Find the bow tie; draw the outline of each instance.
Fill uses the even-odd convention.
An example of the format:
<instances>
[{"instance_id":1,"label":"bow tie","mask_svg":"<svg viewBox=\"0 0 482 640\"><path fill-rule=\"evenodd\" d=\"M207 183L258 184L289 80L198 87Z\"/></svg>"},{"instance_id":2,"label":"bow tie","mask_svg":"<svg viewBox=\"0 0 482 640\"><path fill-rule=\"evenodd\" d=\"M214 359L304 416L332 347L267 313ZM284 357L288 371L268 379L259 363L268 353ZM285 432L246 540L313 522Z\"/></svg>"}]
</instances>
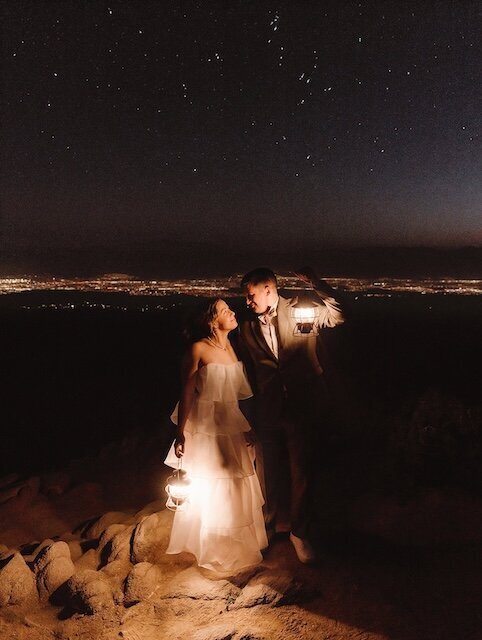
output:
<instances>
[{"instance_id":1,"label":"bow tie","mask_svg":"<svg viewBox=\"0 0 482 640\"><path fill-rule=\"evenodd\" d=\"M266 324L271 322L273 318L277 316L277 312L276 308L273 308L269 307L266 311L260 314L258 314L258 319L262 322L266 323Z\"/></svg>"}]
</instances>

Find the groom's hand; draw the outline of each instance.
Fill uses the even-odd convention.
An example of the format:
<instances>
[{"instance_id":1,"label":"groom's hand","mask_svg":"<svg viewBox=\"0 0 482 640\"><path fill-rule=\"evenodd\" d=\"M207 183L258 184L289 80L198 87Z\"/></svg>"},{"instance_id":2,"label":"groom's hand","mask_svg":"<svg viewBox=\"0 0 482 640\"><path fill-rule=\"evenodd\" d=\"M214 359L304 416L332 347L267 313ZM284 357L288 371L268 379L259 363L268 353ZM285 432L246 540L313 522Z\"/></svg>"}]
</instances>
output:
<instances>
[{"instance_id":1,"label":"groom's hand","mask_svg":"<svg viewBox=\"0 0 482 640\"><path fill-rule=\"evenodd\" d=\"M320 279L318 275L312 267L307 266L296 270L293 272L296 277L303 282L316 288L316 286Z\"/></svg>"}]
</instances>

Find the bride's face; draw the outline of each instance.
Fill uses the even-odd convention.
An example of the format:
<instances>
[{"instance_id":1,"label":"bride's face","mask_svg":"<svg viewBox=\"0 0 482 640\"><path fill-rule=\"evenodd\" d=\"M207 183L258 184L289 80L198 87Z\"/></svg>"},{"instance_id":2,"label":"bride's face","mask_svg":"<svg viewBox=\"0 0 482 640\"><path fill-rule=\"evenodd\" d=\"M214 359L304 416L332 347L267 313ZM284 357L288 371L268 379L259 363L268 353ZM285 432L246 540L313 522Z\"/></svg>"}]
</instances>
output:
<instances>
[{"instance_id":1,"label":"bride's face","mask_svg":"<svg viewBox=\"0 0 482 640\"><path fill-rule=\"evenodd\" d=\"M221 330L226 331L230 331L236 328L238 325L234 312L230 309L227 303L223 300L219 300L216 305L216 317L214 325Z\"/></svg>"}]
</instances>

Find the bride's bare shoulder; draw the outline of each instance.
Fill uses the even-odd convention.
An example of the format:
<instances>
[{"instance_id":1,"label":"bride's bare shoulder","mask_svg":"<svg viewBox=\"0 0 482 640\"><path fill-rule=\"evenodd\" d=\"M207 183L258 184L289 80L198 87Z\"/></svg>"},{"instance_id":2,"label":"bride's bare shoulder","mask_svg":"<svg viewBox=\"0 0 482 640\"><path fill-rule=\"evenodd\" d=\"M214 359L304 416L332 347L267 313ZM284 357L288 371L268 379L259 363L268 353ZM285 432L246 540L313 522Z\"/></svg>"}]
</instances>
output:
<instances>
[{"instance_id":1,"label":"bride's bare shoulder","mask_svg":"<svg viewBox=\"0 0 482 640\"><path fill-rule=\"evenodd\" d=\"M209 350L209 344L203 339L193 343L191 346L191 351L192 355L196 357L201 358L204 353L205 353L208 348Z\"/></svg>"},{"instance_id":2,"label":"bride's bare shoulder","mask_svg":"<svg viewBox=\"0 0 482 640\"><path fill-rule=\"evenodd\" d=\"M207 346L202 340L193 343L189 346L185 353L183 358L183 362L182 366L184 370L193 372L205 364L206 360L206 352Z\"/></svg>"}]
</instances>

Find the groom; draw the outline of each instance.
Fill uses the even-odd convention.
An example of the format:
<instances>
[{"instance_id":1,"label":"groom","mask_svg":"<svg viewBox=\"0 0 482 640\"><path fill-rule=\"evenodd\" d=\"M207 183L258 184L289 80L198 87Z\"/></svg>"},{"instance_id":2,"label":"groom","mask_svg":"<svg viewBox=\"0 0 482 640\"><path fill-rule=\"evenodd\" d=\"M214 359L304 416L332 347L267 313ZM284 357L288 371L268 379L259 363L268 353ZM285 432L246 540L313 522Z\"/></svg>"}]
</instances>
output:
<instances>
[{"instance_id":1,"label":"groom","mask_svg":"<svg viewBox=\"0 0 482 640\"><path fill-rule=\"evenodd\" d=\"M343 323L344 318L334 290L308 267L296 273L302 281L312 286L317 298L315 304L318 314L315 323L320 332L318 339L313 335L295 335L296 321L292 312L298 298L288 299L278 295L276 275L268 268L257 268L246 274L241 283L251 313L240 325L241 351L255 395L255 428L257 435L257 469L265 499L265 522L269 541L274 536L277 519L283 469L280 464L283 448L287 448L291 483L291 528L290 539L301 562L311 562L316 558L307 537L311 516L311 506L309 496L310 449L313 445L310 433L316 421L322 422L323 416L316 410L323 392L323 371L316 351L323 330Z\"/></svg>"}]
</instances>

